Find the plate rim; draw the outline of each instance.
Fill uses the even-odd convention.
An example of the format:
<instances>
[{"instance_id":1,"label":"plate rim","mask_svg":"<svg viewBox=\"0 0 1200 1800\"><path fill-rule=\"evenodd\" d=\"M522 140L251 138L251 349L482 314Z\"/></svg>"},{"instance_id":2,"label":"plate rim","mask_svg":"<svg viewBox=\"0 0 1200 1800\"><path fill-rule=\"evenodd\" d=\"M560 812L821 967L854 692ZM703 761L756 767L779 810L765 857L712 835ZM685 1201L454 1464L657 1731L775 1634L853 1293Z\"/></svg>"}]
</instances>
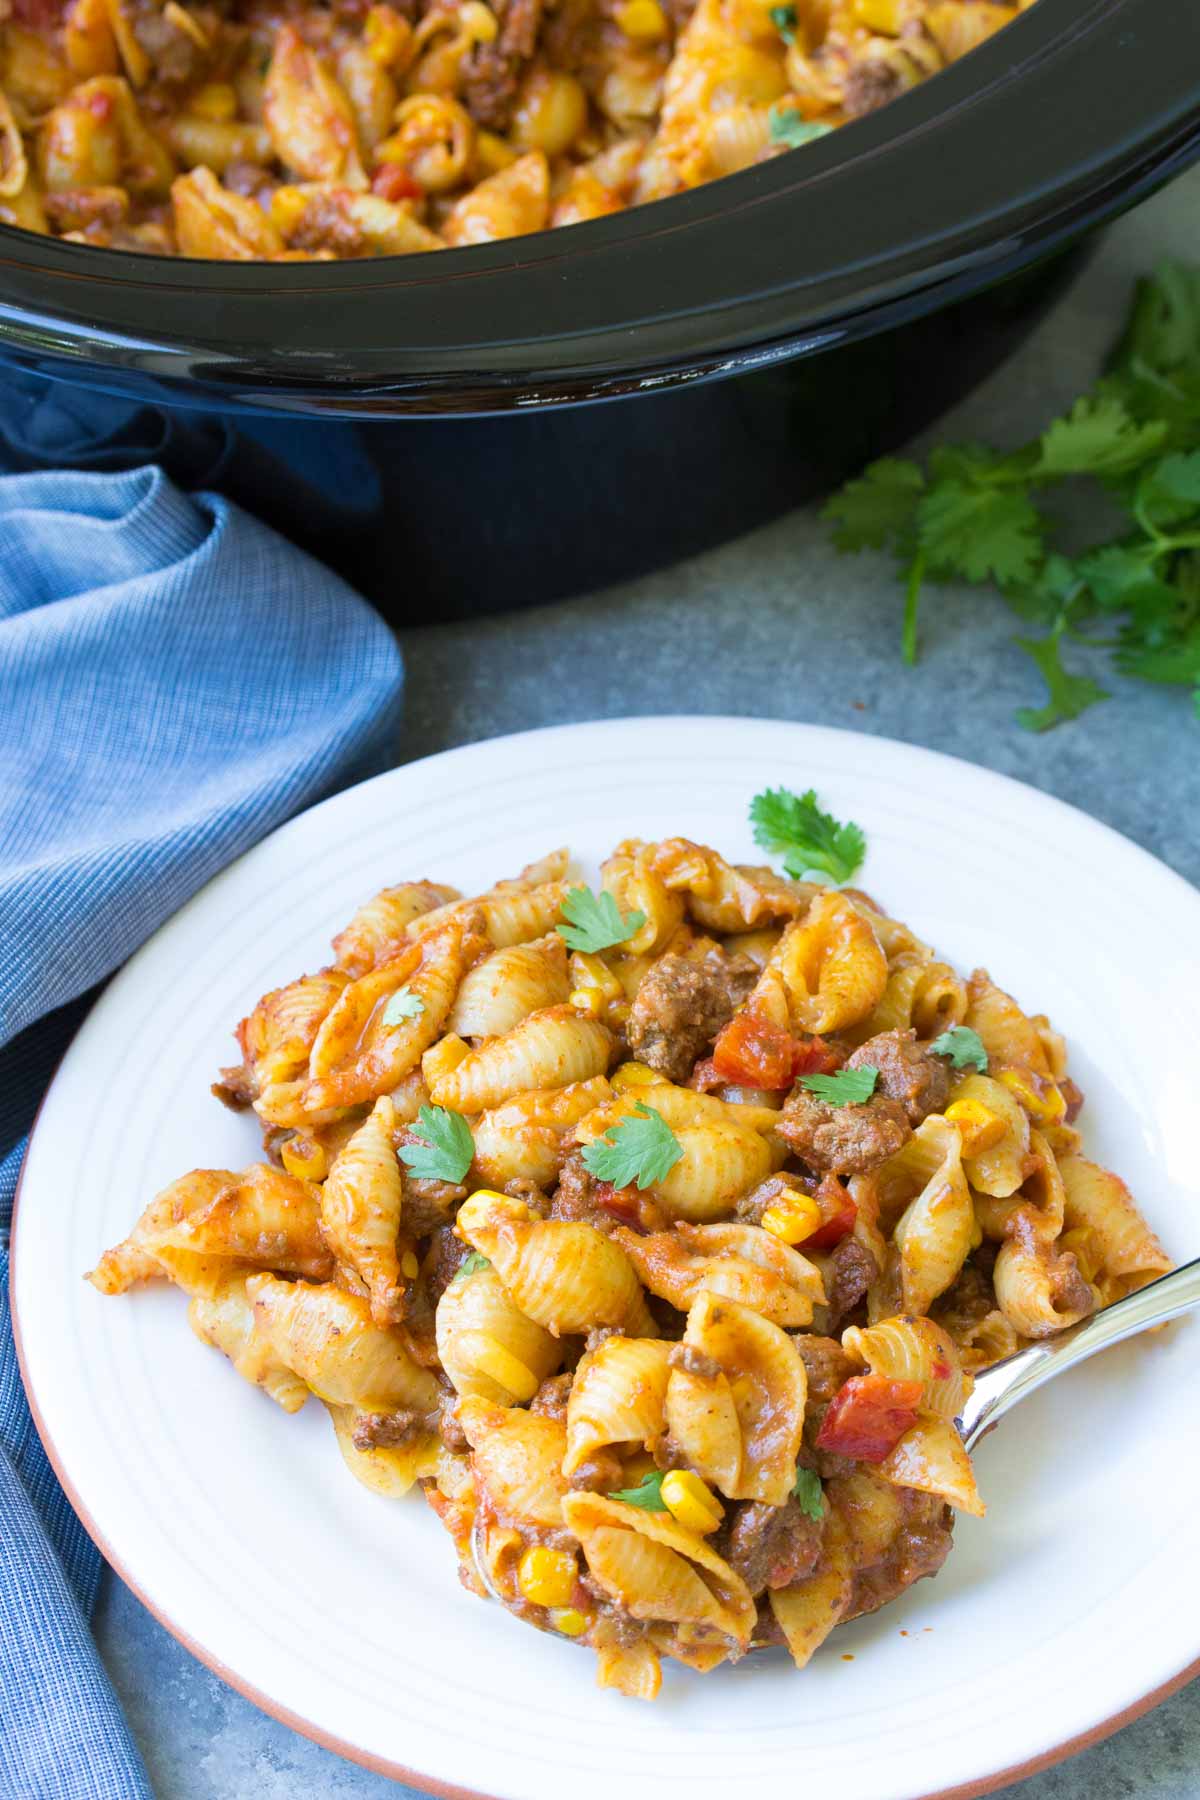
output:
<instances>
[{"instance_id":1,"label":"plate rim","mask_svg":"<svg viewBox=\"0 0 1200 1800\"><path fill-rule=\"evenodd\" d=\"M149 1597L99 1528L74 1481L68 1475L39 1404L24 1345L17 1294L20 1204L25 1176L41 1119L67 1058L107 989L107 982L80 1021L59 1058L32 1122L14 1194L10 1229L9 1303L19 1372L34 1426L55 1476L75 1514L106 1563L158 1623L200 1663L243 1698L296 1733L351 1762L444 1800L497 1800L484 1790L450 1783L363 1748L304 1717L241 1676ZM293 815L219 871L159 925L121 968L125 967L230 870L301 819L335 804L349 794L393 778L397 774L490 746L602 728L615 733L625 729L676 724L790 729L856 740L880 749L908 752L994 779L1054 811L1061 809L1094 831L1113 837L1196 901L1200 895L1190 882L1153 853L1086 810L1004 772L943 751L888 736L809 721L734 714L663 713L568 721L453 745L398 765L343 788ZM1175 1674L1132 1700L1127 1706L1042 1752L977 1779L921 1793L915 1800L975 1800L1057 1765L1102 1742L1156 1708L1200 1675L1200 1651Z\"/></svg>"}]
</instances>

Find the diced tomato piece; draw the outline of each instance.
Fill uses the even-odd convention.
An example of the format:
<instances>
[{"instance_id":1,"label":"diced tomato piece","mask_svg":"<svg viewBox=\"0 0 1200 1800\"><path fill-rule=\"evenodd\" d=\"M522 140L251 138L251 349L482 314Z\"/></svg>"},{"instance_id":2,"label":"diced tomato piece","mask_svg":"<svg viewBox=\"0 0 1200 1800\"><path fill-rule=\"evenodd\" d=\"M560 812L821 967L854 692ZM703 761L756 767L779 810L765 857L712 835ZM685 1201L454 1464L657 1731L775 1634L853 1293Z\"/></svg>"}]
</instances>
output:
<instances>
[{"instance_id":1,"label":"diced tomato piece","mask_svg":"<svg viewBox=\"0 0 1200 1800\"><path fill-rule=\"evenodd\" d=\"M882 1463L915 1421L924 1389L920 1381L896 1381L872 1374L849 1378L836 1393L827 1410L816 1440L816 1448L862 1461Z\"/></svg>"},{"instance_id":2,"label":"diced tomato piece","mask_svg":"<svg viewBox=\"0 0 1200 1800\"><path fill-rule=\"evenodd\" d=\"M800 1040L795 1040L797 1048L794 1066L794 1078L800 1075L819 1073L826 1074L833 1073L841 1067L845 1053L834 1046L829 1045L818 1035L812 1035Z\"/></svg>"},{"instance_id":3,"label":"diced tomato piece","mask_svg":"<svg viewBox=\"0 0 1200 1800\"><path fill-rule=\"evenodd\" d=\"M823 1223L800 1245L801 1250L831 1251L852 1231L857 1217L857 1205L836 1176L826 1174L813 1195L821 1209Z\"/></svg>"},{"instance_id":4,"label":"diced tomato piece","mask_svg":"<svg viewBox=\"0 0 1200 1800\"><path fill-rule=\"evenodd\" d=\"M592 1186L592 1196L596 1203L620 1223L643 1235L661 1228L664 1223L661 1212L650 1197L633 1186L617 1189L609 1182L597 1181Z\"/></svg>"},{"instance_id":5,"label":"diced tomato piece","mask_svg":"<svg viewBox=\"0 0 1200 1800\"><path fill-rule=\"evenodd\" d=\"M105 122L111 117L114 107L113 97L105 91L96 91L88 96L86 102L88 111L100 122Z\"/></svg>"},{"instance_id":6,"label":"diced tomato piece","mask_svg":"<svg viewBox=\"0 0 1200 1800\"><path fill-rule=\"evenodd\" d=\"M384 162L375 172L371 181L372 192L390 202L397 203L405 199L418 198L422 192L421 187L400 163Z\"/></svg>"},{"instance_id":7,"label":"diced tomato piece","mask_svg":"<svg viewBox=\"0 0 1200 1800\"><path fill-rule=\"evenodd\" d=\"M718 1073L711 1057L696 1062L687 1084L691 1088L702 1093L709 1093L727 1084L726 1078Z\"/></svg>"},{"instance_id":8,"label":"diced tomato piece","mask_svg":"<svg viewBox=\"0 0 1200 1800\"><path fill-rule=\"evenodd\" d=\"M719 1033L713 1051L712 1062L715 1070L725 1081L768 1090L789 1088L793 1080L795 1040L789 1032L748 1007L734 1016Z\"/></svg>"}]
</instances>

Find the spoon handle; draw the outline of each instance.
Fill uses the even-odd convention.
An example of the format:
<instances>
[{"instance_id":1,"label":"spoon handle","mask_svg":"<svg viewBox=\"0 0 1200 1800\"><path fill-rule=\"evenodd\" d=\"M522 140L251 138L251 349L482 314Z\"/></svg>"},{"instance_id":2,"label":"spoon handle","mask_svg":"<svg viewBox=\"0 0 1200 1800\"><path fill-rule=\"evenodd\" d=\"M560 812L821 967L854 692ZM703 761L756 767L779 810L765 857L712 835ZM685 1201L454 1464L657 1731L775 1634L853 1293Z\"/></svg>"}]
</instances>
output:
<instances>
[{"instance_id":1,"label":"spoon handle","mask_svg":"<svg viewBox=\"0 0 1200 1800\"><path fill-rule=\"evenodd\" d=\"M968 1451L1014 1405L1045 1382L1113 1344L1200 1306L1200 1257L1184 1265L1052 1338L1038 1341L979 1374L957 1424Z\"/></svg>"}]
</instances>

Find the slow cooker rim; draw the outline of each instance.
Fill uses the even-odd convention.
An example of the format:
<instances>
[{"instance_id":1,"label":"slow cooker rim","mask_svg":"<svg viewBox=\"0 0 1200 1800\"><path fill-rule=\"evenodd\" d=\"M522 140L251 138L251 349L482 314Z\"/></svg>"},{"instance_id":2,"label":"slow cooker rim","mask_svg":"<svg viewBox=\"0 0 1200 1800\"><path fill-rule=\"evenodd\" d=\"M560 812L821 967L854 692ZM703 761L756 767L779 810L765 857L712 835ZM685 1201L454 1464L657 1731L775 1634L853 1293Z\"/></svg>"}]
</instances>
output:
<instances>
[{"instance_id":1,"label":"slow cooker rim","mask_svg":"<svg viewBox=\"0 0 1200 1800\"><path fill-rule=\"evenodd\" d=\"M0 354L37 366L60 362L112 379L187 381L230 404L303 408L312 397L332 411L420 410L437 389L443 411L469 411L570 401L716 375L859 335L998 279L1134 197L1200 151L1200 8L1182 20L1168 0L1040 0L979 50L885 109L793 154L669 200L564 231L428 256L326 264L236 264L144 257L68 244L0 226ZM996 186L988 155L1020 165L1020 180ZM908 225L879 236L888 205ZM807 257L798 260L792 244L803 228ZM1023 115L1034 131L1012 137ZM929 209L929 191L952 201Z\"/></svg>"}]
</instances>

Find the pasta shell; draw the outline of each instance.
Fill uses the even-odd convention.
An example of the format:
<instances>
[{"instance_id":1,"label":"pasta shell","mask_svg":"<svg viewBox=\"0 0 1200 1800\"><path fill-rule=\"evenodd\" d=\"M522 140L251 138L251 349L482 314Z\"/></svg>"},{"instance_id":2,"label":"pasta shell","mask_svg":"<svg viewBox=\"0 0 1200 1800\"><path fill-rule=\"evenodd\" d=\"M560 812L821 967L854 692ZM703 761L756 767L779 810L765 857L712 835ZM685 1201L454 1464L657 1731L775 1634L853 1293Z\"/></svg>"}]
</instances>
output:
<instances>
[{"instance_id":1,"label":"pasta shell","mask_svg":"<svg viewBox=\"0 0 1200 1800\"><path fill-rule=\"evenodd\" d=\"M929 1318L898 1316L878 1321L864 1330L853 1326L843 1333L842 1344L847 1353L870 1371L889 1380L920 1382L925 1389L922 1405L933 1415L952 1420L959 1416L973 1383L964 1375L957 1346L946 1330Z\"/></svg>"},{"instance_id":2,"label":"pasta shell","mask_svg":"<svg viewBox=\"0 0 1200 1800\"><path fill-rule=\"evenodd\" d=\"M706 930L721 933L739 933L780 920L791 920L803 916L818 889L812 884L789 881L766 866L733 866L711 848L677 837L649 847L649 862L668 888L683 894L691 917Z\"/></svg>"},{"instance_id":3,"label":"pasta shell","mask_svg":"<svg viewBox=\"0 0 1200 1800\"><path fill-rule=\"evenodd\" d=\"M970 1459L951 1419L925 1410L879 1467L879 1475L900 1487L938 1495L954 1508L982 1517L987 1510L979 1495Z\"/></svg>"},{"instance_id":4,"label":"pasta shell","mask_svg":"<svg viewBox=\"0 0 1200 1800\"><path fill-rule=\"evenodd\" d=\"M421 880L383 889L355 913L349 924L332 940L337 965L353 978L367 973L381 961L385 961L414 921L434 910L462 899L454 888Z\"/></svg>"},{"instance_id":5,"label":"pasta shell","mask_svg":"<svg viewBox=\"0 0 1200 1800\"><path fill-rule=\"evenodd\" d=\"M918 1179L933 1165L924 1186L910 1201L893 1230L893 1244L898 1253L901 1290L904 1311L925 1314L936 1297L951 1286L971 1249L975 1228L974 1210L961 1163L961 1142L958 1130L936 1115L924 1121L907 1145L878 1172L884 1178L904 1158L906 1171Z\"/></svg>"},{"instance_id":6,"label":"pasta shell","mask_svg":"<svg viewBox=\"0 0 1200 1800\"><path fill-rule=\"evenodd\" d=\"M556 932L532 942L498 950L475 966L463 979L446 1028L463 1037L494 1037L506 1033L534 1011L566 1003L569 989L566 945Z\"/></svg>"},{"instance_id":7,"label":"pasta shell","mask_svg":"<svg viewBox=\"0 0 1200 1800\"><path fill-rule=\"evenodd\" d=\"M717 1373L691 1369L685 1361L670 1370L665 1413L672 1436L685 1453L690 1467L732 1499L756 1500L782 1507L792 1491L804 1423L807 1389L805 1366L794 1342L785 1332L750 1309L703 1290L690 1311L683 1342L717 1367Z\"/></svg>"},{"instance_id":8,"label":"pasta shell","mask_svg":"<svg viewBox=\"0 0 1200 1800\"><path fill-rule=\"evenodd\" d=\"M496 1106L516 1095L590 1080L606 1072L613 1048L613 1037L603 1025L574 1011L570 1006L557 1006L531 1013L511 1030L464 1056L454 1068L448 1070L427 1059L422 1068L435 1103L471 1115Z\"/></svg>"},{"instance_id":9,"label":"pasta shell","mask_svg":"<svg viewBox=\"0 0 1200 1800\"><path fill-rule=\"evenodd\" d=\"M564 1523L563 1504L568 1492L561 1470L566 1444L565 1428L560 1418L497 1405L481 1398L465 1398L458 1406L458 1419L473 1449L472 1466L477 1487L500 1519L517 1524L561 1528Z\"/></svg>"},{"instance_id":10,"label":"pasta shell","mask_svg":"<svg viewBox=\"0 0 1200 1800\"><path fill-rule=\"evenodd\" d=\"M492 1262L511 1299L521 1311L556 1335L582 1333L601 1326L617 1326L636 1336L658 1336L633 1265L616 1242L587 1222L539 1219L523 1202L481 1191L466 1201L457 1215L457 1232Z\"/></svg>"},{"instance_id":11,"label":"pasta shell","mask_svg":"<svg viewBox=\"0 0 1200 1800\"><path fill-rule=\"evenodd\" d=\"M821 1567L818 1571L785 1589L769 1590L767 1597L773 1614L783 1633L796 1667L802 1670L846 1613L851 1599L853 1564L845 1532L835 1514L826 1520Z\"/></svg>"},{"instance_id":12,"label":"pasta shell","mask_svg":"<svg viewBox=\"0 0 1200 1800\"><path fill-rule=\"evenodd\" d=\"M1090 1230L1098 1243L1101 1261L1100 1281L1104 1304L1110 1304L1172 1268L1172 1263L1136 1205L1124 1181L1079 1154L1062 1156L1057 1165L1063 1186L1064 1222L1070 1231Z\"/></svg>"},{"instance_id":13,"label":"pasta shell","mask_svg":"<svg viewBox=\"0 0 1200 1800\"><path fill-rule=\"evenodd\" d=\"M738 1654L748 1646L756 1615L754 1603L742 1579L702 1538L681 1528L667 1515L649 1513L593 1493L573 1492L565 1495L561 1506L565 1522L578 1539L592 1577L635 1618L679 1626L701 1626L727 1639L729 1648Z\"/></svg>"},{"instance_id":14,"label":"pasta shell","mask_svg":"<svg viewBox=\"0 0 1200 1800\"><path fill-rule=\"evenodd\" d=\"M867 1019L882 999L888 978L886 958L870 921L840 894L826 889L813 901L806 918L787 927L748 1005L757 1005L761 988L762 1009L773 1015L771 1000L778 980L783 982L792 1027L819 1034L842 1029Z\"/></svg>"},{"instance_id":15,"label":"pasta shell","mask_svg":"<svg viewBox=\"0 0 1200 1800\"><path fill-rule=\"evenodd\" d=\"M803 1256L758 1226L724 1223L708 1225L679 1225L672 1231L641 1236L621 1226L612 1237L623 1248L647 1289L681 1311L688 1312L703 1289L750 1308L777 1325L793 1327L811 1325L814 1303L824 1303L825 1295L819 1271Z\"/></svg>"},{"instance_id":16,"label":"pasta shell","mask_svg":"<svg viewBox=\"0 0 1200 1800\"><path fill-rule=\"evenodd\" d=\"M370 1116L340 1152L321 1193L320 1216L326 1242L338 1261L358 1275L370 1298L372 1317L380 1326L398 1322L404 1315L404 1299L400 1263L402 1249L400 1238L403 1184L393 1141L396 1124L393 1102L385 1097L377 1102Z\"/></svg>"},{"instance_id":17,"label":"pasta shell","mask_svg":"<svg viewBox=\"0 0 1200 1800\"><path fill-rule=\"evenodd\" d=\"M314 1043L309 1066L310 1079L301 1100L306 1112L317 1113L331 1106L350 1106L368 1102L395 1088L416 1066L425 1050L441 1036L464 972L474 959L479 943L461 919L453 919L377 969L350 984L330 1011ZM403 988L420 1003L420 1012L389 1024L387 1003Z\"/></svg>"},{"instance_id":18,"label":"pasta shell","mask_svg":"<svg viewBox=\"0 0 1200 1800\"><path fill-rule=\"evenodd\" d=\"M122 1293L140 1282L167 1276L171 1271L151 1247L152 1242L161 1243L164 1234L195 1211L202 1209L240 1178L235 1172L227 1170L195 1170L163 1189L146 1207L128 1237L102 1254L96 1266L86 1277L100 1292L113 1295Z\"/></svg>"},{"instance_id":19,"label":"pasta shell","mask_svg":"<svg viewBox=\"0 0 1200 1800\"><path fill-rule=\"evenodd\" d=\"M459 1395L476 1396L504 1405L529 1401L542 1380L558 1368L562 1353L559 1343L549 1332L522 1313L510 1298L493 1268L481 1268L453 1280L442 1295L436 1312L436 1338L439 1361Z\"/></svg>"},{"instance_id":20,"label":"pasta shell","mask_svg":"<svg viewBox=\"0 0 1200 1800\"><path fill-rule=\"evenodd\" d=\"M247 1291L247 1273L235 1270L226 1273L208 1294L196 1294L189 1303L188 1319L195 1336L222 1352L245 1379L261 1387L285 1412L294 1412L304 1405L310 1391L306 1383L275 1355L268 1334L262 1329Z\"/></svg>"},{"instance_id":21,"label":"pasta shell","mask_svg":"<svg viewBox=\"0 0 1200 1800\"><path fill-rule=\"evenodd\" d=\"M350 976L340 968L326 968L266 994L238 1027L237 1036L254 1091L298 1079L306 1070L309 1056L321 1025L347 985Z\"/></svg>"},{"instance_id":22,"label":"pasta shell","mask_svg":"<svg viewBox=\"0 0 1200 1800\"><path fill-rule=\"evenodd\" d=\"M986 970L975 970L968 981L969 1003L965 1023L980 1036L988 1053L989 1064L997 1067L1022 1066L1047 1077L1052 1072L1039 1028L1021 1009L1012 997L993 983Z\"/></svg>"},{"instance_id":23,"label":"pasta shell","mask_svg":"<svg viewBox=\"0 0 1200 1800\"><path fill-rule=\"evenodd\" d=\"M651 1451L665 1430L665 1402L669 1369L669 1345L657 1339L633 1339L618 1335L609 1337L580 1360L570 1391L567 1413L567 1449L562 1471L568 1478L601 1447L634 1444Z\"/></svg>"},{"instance_id":24,"label":"pasta shell","mask_svg":"<svg viewBox=\"0 0 1200 1800\"><path fill-rule=\"evenodd\" d=\"M590 1080L518 1095L481 1115L472 1128L475 1145L475 1165L484 1180L498 1189L521 1179L548 1188L556 1181L568 1148L567 1140L574 1127L611 1097L611 1089L605 1077L597 1076Z\"/></svg>"},{"instance_id":25,"label":"pasta shell","mask_svg":"<svg viewBox=\"0 0 1200 1800\"><path fill-rule=\"evenodd\" d=\"M438 1404L439 1392L435 1377L412 1360L396 1331L374 1324L367 1299L326 1284L287 1283L264 1273L250 1277L246 1290L254 1306L256 1320L278 1358L328 1404L356 1406L362 1410L388 1412L409 1408L432 1413Z\"/></svg>"},{"instance_id":26,"label":"pasta shell","mask_svg":"<svg viewBox=\"0 0 1200 1800\"><path fill-rule=\"evenodd\" d=\"M255 1165L177 1223L149 1237L150 1249L193 1253L202 1257L222 1257L316 1280L328 1279L334 1264L321 1233L318 1188L269 1165Z\"/></svg>"}]
</instances>

